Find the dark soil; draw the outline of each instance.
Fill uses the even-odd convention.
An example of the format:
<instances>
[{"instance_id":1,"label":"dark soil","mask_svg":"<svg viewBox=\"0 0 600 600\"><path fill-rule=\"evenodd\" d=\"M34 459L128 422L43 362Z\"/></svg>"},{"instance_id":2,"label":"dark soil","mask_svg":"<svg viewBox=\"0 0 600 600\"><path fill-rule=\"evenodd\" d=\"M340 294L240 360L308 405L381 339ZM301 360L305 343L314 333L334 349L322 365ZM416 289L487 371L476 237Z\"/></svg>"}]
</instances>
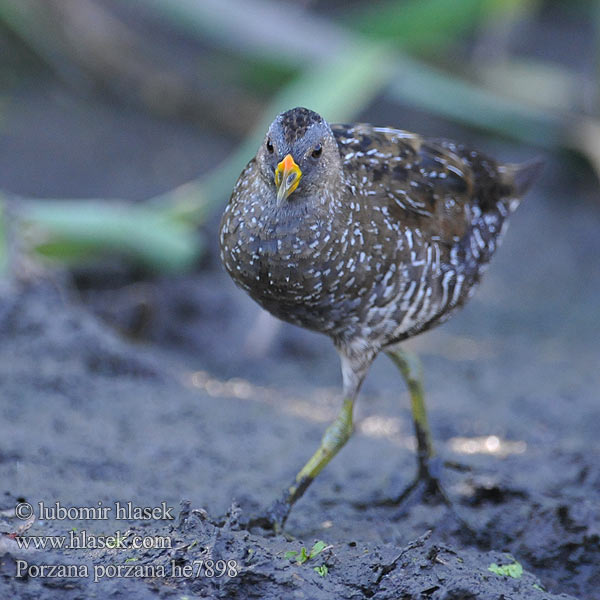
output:
<instances>
[{"instance_id":1,"label":"dark soil","mask_svg":"<svg viewBox=\"0 0 600 600\"><path fill-rule=\"evenodd\" d=\"M458 510L477 533L471 536L445 507L418 504L405 511L380 503L400 492L414 474L413 438L406 390L390 362L378 359L366 382L357 408L355 437L310 488L290 516L285 536L269 537L242 529L240 523L274 499L318 444L322 432L339 408L339 364L328 339L269 320L225 277L215 256L216 219L207 226L212 253L197 274L172 278L133 280L127 273L100 281L93 271L78 274L73 283L54 275L2 287L0 298L0 498L0 598L307 598L500 599L600 598L599 320L600 274L600 208L594 181L570 176L565 164L550 163L541 181L514 218L504 244L473 301L448 324L407 344L423 358L431 423L440 457L469 466L468 470L445 469L443 481ZM24 523L13 517L15 504L23 501L73 507L115 507L115 503L173 507L174 520L114 520L76 520L36 519L26 534L68 536L70 531L169 537L171 549L19 550L12 534ZM14 578L19 559L31 565L87 564L89 576ZM284 553L310 548L321 539L328 549L301 565ZM148 567L148 578L109 571L94 583L94 567ZM518 578L492 572L490 565L507 566L516 560L526 569ZM400 122L379 104L362 118L379 122ZM208 563L234 560L223 577L209 577ZM69 194L68 181L52 180L54 195ZM487 147L508 158L519 159L518 150ZM197 569L187 577L172 571L173 565ZM196 152L207 153L199 133ZM26 102L8 122L27 112ZM10 151L10 135L0 152Z\"/></svg>"}]
</instances>

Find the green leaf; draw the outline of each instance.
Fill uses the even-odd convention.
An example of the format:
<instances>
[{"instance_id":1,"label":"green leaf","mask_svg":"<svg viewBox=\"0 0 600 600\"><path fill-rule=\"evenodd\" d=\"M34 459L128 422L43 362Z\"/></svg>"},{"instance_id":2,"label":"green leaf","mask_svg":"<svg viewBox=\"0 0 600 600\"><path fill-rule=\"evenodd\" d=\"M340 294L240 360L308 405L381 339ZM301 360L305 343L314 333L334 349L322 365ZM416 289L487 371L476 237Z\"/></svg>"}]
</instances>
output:
<instances>
[{"instance_id":1,"label":"green leaf","mask_svg":"<svg viewBox=\"0 0 600 600\"><path fill-rule=\"evenodd\" d=\"M390 99L416 106L423 110L427 110L458 122L492 131L544 147L556 147L563 136L563 123L554 114L517 100L495 94L487 89L429 66L422 62L405 57L398 57L396 64L396 74L386 94Z\"/></svg>"},{"instance_id":2,"label":"green leaf","mask_svg":"<svg viewBox=\"0 0 600 600\"><path fill-rule=\"evenodd\" d=\"M314 567L314 570L322 577L326 576L328 573L328 568L324 563L323 565Z\"/></svg>"},{"instance_id":3,"label":"green leaf","mask_svg":"<svg viewBox=\"0 0 600 600\"><path fill-rule=\"evenodd\" d=\"M516 19L535 11L539 0L454 0L450 2L446 0L387 0L387 2L365 3L366 7L353 12L346 22L353 28L372 38L379 40L389 40L398 46L411 51L424 51L440 53L443 49L457 40L464 39L465 34L489 22L496 22L501 19Z\"/></svg>"},{"instance_id":4,"label":"green leaf","mask_svg":"<svg viewBox=\"0 0 600 600\"><path fill-rule=\"evenodd\" d=\"M322 552L327 546L327 544L323 541L317 541L313 546L310 552L309 557L309 558L313 558Z\"/></svg>"},{"instance_id":5,"label":"green leaf","mask_svg":"<svg viewBox=\"0 0 600 600\"><path fill-rule=\"evenodd\" d=\"M291 560L295 558L298 554L298 552L296 551L288 551L284 555L286 559Z\"/></svg>"},{"instance_id":6,"label":"green leaf","mask_svg":"<svg viewBox=\"0 0 600 600\"><path fill-rule=\"evenodd\" d=\"M373 38L390 40L401 46L419 50L446 46L451 41L475 26L495 2L488 0L421 0L406 0L402 2L394 0L370 5L348 20L351 26Z\"/></svg>"},{"instance_id":7,"label":"green leaf","mask_svg":"<svg viewBox=\"0 0 600 600\"><path fill-rule=\"evenodd\" d=\"M309 559L309 555L308 555L305 547L301 547L300 555L297 562L300 564L302 564L308 560Z\"/></svg>"},{"instance_id":8,"label":"green leaf","mask_svg":"<svg viewBox=\"0 0 600 600\"><path fill-rule=\"evenodd\" d=\"M496 574L500 576L508 576L517 579L521 577L523 573L522 565L519 562L515 561L513 563L505 565L499 565L493 562L488 568L489 571Z\"/></svg>"},{"instance_id":9,"label":"green leaf","mask_svg":"<svg viewBox=\"0 0 600 600\"><path fill-rule=\"evenodd\" d=\"M190 225L173 219L165 209L146 205L134 205L123 202L111 202L87 200L72 201L60 200L22 200L23 222L35 232L36 247L42 254L71 262L88 259L103 254L121 255L137 261L154 270L161 271L179 271L190 267L201 251L201 240Z\"/></svg>"}]
</instances>

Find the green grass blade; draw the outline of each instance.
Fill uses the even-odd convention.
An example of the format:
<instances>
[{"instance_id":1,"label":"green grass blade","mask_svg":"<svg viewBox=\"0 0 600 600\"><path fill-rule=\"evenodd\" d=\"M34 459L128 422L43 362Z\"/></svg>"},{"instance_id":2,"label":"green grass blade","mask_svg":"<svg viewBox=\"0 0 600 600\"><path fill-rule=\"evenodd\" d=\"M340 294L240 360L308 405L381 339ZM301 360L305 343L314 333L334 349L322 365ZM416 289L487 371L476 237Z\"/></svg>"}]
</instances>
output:
<instances>
[{"instance_id":1,"label":"green grass blade","mask_svg":"<svg viewBox=\"0 0 600 600\"><path fill-rule=\"evenodd\" d=\"M190 267L201 251L200 240L191 227L173 220L162 211L144 206L84 200L78 201L45 200L41 201L27 200L22 202L22 219L24 224L35 230L39 241L36 245L43 254L71 262L75 259L85 260L91 256L117 254L136 261L154 270L165 271L180 271Z\"/></svg>"},{"instance_id":2,"label":"green grass blade","mask_svg":"<svg viewBox=\"0 0 600 600\"><path fill-rule=\"evenodd\" d=\"M128 0L128 4L150 12L163 21L169 22L179 30L204 42L208 41L243 55L248 53L265 61L294 67L306 65L337 53L351 41L347 32L324 19L317 18L298 3L258 0Z\"/></svg>"},{"instance_id":3,"label":"green grass blade","mask_svg":"<svg viewBox=\"0 0 600 600\"><path fill-rule=\"evenodd\" d=\"M496 21L507 16L519 16L535 10L538 0L389 0L383 3L373 3L357 10L344 20L349 27L379 41L389 41L408 51L439 51L475 29L485 22Z\"/></svg>"},{"instance_id":4,"label":"green grass blade","mask_svg":"<svg viewBox=\"0 0 600 600\"><path fill-rule=\"evenodd\" d=\"M406 0L402 2L392 0L385 3L372 4L346 19L346 23L354 29L379 40L387 40L411 50L435 49L442 47L474 27L490 10L497 3L493 0Z\"/></svg>"},{"instance_id":5,"label":"green grass blade","mask_svg":"<svg viewBox=\"0 0 600 600\"><path fill-rule=\"evenodd\" d=\"M389 98L411 104L465 124L482 128L542 147L553 148L559 144L563 136L563 125L557 114L529 106L521 102L499 96L479 86L446 74L420 62L405 58L397 61L396 76L387 93Z\"/></svg>"}]
</instances>

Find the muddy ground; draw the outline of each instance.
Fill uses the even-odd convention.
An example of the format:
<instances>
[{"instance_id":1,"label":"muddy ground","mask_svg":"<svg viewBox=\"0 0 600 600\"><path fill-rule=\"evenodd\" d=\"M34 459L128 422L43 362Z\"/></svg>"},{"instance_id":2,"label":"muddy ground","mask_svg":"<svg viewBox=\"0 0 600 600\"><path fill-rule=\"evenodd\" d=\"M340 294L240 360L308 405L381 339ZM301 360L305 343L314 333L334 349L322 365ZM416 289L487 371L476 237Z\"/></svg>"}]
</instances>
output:
<instances>
[{"instance_id":1,"label":"muddy ground","mask_svg":"<svg viewBox=\"0 0 600 600\"><path fill-rule=\"evenodd\" d=\"M0 598L364 598L499 599L600 598L600 416L599 389L600 203L595 179L578 164L551 157L543 177L514 218L503 246L469 306L447 324L407 344L423 358L432 430L440 457L466 465L470 470L444 470L444 483L458 510L477 532L470 535L443 506L418 505L404 511L378 503L401 492L414 474L413 438L406 389L390 362L380 357L366 381L357 407L355 436L297 504L283 536L271 537L242 529L243 520L273 500L318 444L321 434L338 409L340 376L336 352L326 338L268 320L227 278L216 259L216 216L205 228L211 242L208 255L193 275L166 278L134 277L122 269L81 271L73 276L55 272L4 285L0 291L0 489ZM50 196L117 195L138 199L164 190L212 165L231 148L231 142L136 114L65 100L57 90L46 95L27 91L10 104L0 144L2 186L15 192ZM110 507L107 520L37 519L26 534L60 536L128 531L127 536L167 536L172 549L20 550L11 535L25 522L13 518L14 506L23 502L68 507ZM362 118L448 136L452 128L377 103ZM173 507L173 519L115 521L115 503ZM21 560L30 565L79 565L79 577L14 577ZM534 151L478 141L507 160L530 157ZM324 541L328 548L302 564L284 554ZM518 578L493 572L516 561L526 570ZM210 561L230 561L222 577L210 576ZM178 169L155 169L166 152ZM52 130L37 136L43 122L52 123ZM27 177L30 164L36 164L35 177Z\"/></svg>"}]
</instances>

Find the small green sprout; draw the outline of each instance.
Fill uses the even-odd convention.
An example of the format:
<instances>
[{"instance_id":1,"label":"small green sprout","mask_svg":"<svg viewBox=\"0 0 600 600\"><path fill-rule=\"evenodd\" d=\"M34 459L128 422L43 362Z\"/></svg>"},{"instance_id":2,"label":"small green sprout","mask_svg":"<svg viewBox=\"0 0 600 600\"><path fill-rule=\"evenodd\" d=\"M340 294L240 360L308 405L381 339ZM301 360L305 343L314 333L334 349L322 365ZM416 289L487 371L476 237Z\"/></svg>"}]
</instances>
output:
<instances>
[{"instance_id":1,"label":"small green sprout","mask_svg":"<svg viewBox=\"0 0 600 600\"><path fill-rule=\"evenodd\" d=\"M323 541L317 541L313 546L310 552L309 558L313 558L322 552L327 546L327 544Z\"/></svg>"},{"instance_id":2,"label":"small green sprout","mask_svg":"<svg viewBox=\"0 0 600 600\"><path fill-rule=\"evenodd\" d=\"M306 547L302 547L297 561L300 565L307 561L310 557L305 548Z\"/></svg>"},{"instance_id":3,"label":"small green sprout","mask_svg":"<svg viewBox=\"0 0 600 600\"><path fill-rule=\"evenodd\" d=\"M322 541L317 541L308 553L305 547L301 548L300 552L296 551L289 551L284 554L285 558L289 560L296 559L296 563L300 565L311 559L315 557L328 547L326 543Z\"/></svg>"},{"instance_id":4,"label":"small green sprout","mask_svg":"<svg viewBox=\"0 0 600 600\"><path fill-rule=\"evenodd\" d=\"M131 557L125 560L126 564L128 562L136 562L138 559L139 558Z\"/></svg>"},{"instance_id":5,"label":"small green sprout","mask_svg":"<svg viewBox=\"0 0 600 600\"><path fill-rule=\"evenodd\" d=\"M544 588L539 585L540 584L535 583L534 585L533 583L533 588L540 591L545 592Z\"/></svg>"},{"instance_id":6,"label":"small green sprout","mask_svg":"<svg viewBox=\"0 0 600 600\"><path fill-rule=\"evenodd\" d=\"M499 565L493 562L488 568L488 570L493 573L500 576L508 576L517 579L521 577L523 573L523 567L516 559L513 563L505 565Z\"/></svg>"},{"instance_id":7,"label":"small green sprout","mask_svg":"<svg viewBox=\"0 0 600 600\"><path fill-rule=\"evenodd\" d=\"M328 568L324 563L323 565L314 567L314 571L316 571L319 576L324 577L328 574Z\"/></svg>"}]
</instances>

